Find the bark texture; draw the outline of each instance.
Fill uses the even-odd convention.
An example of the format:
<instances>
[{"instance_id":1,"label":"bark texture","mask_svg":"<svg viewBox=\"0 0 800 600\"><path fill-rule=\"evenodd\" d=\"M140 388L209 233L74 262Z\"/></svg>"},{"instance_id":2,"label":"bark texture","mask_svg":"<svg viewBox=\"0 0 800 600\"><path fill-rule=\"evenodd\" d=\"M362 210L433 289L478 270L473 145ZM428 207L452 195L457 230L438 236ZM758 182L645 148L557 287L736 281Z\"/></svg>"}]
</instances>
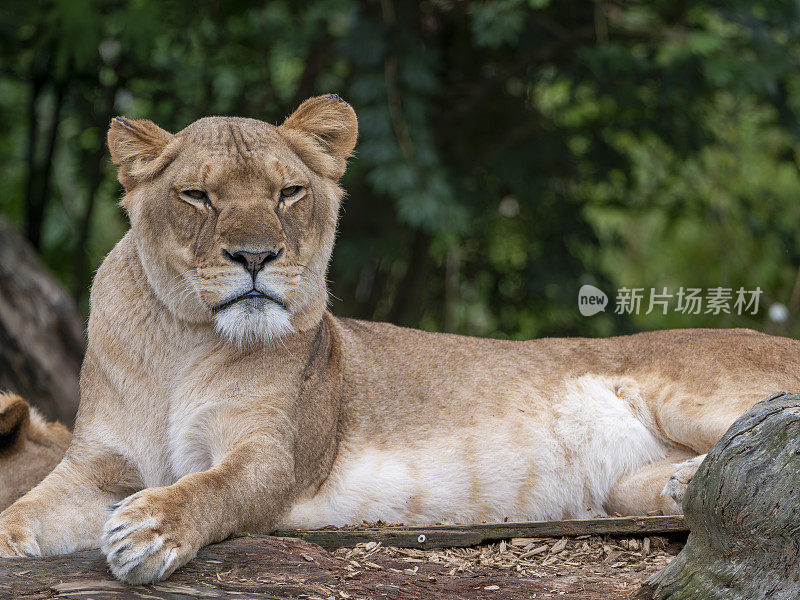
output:
<instances>
[{"instance_id":1,"label":"bark texture","mask_svg":"<svg viewBox=\"0 0 800 600\"><path fill-rule=\"evenodd\" d=\"M690 483L684 498L683 507L690 533L685 548L670 564L652 577L638 596L658 600L724 599L729 600L788 600L800 597L800 395L780 393L759 403L738 419L708 455Z\"/></svg>"},{"instance_id":2,"label":"bark texture","mask_svg":"<svg viewBox=\"0 0 800 600\"><path fill-rule=\"evenodd\" d=\"M366 560L345 560L333 556L319 546L297 539L262 536L253 536L227 540L201 549L197 557L164 581L154 585L130 586L114 579L99 551L84 552L44 559L0 559L0 598L4 600L178 600L212 599L273 600L475 600L489 598L493 600L520 600L530 598L557 598L561 600L628 600L641 579L638 574L610 565L569 563L541 566L522 577L512 569L472 562L462 570L451 563L437 564L418 558L373 554Z\"/></svg>"},{"instance_id":3,"label":"bark texture","mask_svg":"<svg viewBox=\"0 0 800 600\"><path fill-rule=\"evenodd\" d=\"M57 419L69 427L73 425L79 398L78 377L85 345L84 336L84 320L70 296L40 262L35 252L7 221L0 217L0 391L15 391L41 410L48 420Z\"/></svg>"}]
</instances>

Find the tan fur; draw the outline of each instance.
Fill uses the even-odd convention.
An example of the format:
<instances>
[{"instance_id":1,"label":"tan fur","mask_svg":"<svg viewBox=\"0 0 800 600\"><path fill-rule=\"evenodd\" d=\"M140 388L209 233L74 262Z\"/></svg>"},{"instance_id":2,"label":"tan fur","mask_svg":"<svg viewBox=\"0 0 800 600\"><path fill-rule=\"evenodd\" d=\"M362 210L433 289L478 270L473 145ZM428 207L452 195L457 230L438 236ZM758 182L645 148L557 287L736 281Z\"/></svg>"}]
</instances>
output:
<instances>
[{"instance_id":1,"label":"tan fur","mask_svg":"<svg viewBox=\"0 0 800 600\"><path fill-rule=\"evenodd\" d=\"M62 458L72 436L67 428L59 423L47 423L35 408L29 406L27 402L15 394L0 394L0 511L5 509L44 478Z\"/></svg>"},{"instance_id":2,"label":"tan fur","mask_svg":"<svg viewBox=\"0 0 800 600\"><path fill-rule=\"evenodd\" d=\"M92 289L88 348L81 375L81 403L71 447L52 475L0 515L0 556L45 555L101 546L116 577L134 583L158 581L186 562L204 545L241 532L268 532L278 525L310 526L382 518L414 523L572 517L621 511L678 512L678 504L660 493L673 473L673 462L706 452L740 413L770 393L800 385L800 343L744 330L662 331L608 339L548 339L518 342L460 337L334 317L326 311L326 276L342 193L336 182L356 142L357 122L351 107L336 96L309 99L280 127L248 119L214 117L200 120L173 136L147 121L114 120L109 131L109 146L123 185L132 227L100 267ZM271 258L254 276L236 252ZM255 286L265 295L229 303ZM209 201L192 197L193 189L207 192Z\"/></svg>"}]
</instances>

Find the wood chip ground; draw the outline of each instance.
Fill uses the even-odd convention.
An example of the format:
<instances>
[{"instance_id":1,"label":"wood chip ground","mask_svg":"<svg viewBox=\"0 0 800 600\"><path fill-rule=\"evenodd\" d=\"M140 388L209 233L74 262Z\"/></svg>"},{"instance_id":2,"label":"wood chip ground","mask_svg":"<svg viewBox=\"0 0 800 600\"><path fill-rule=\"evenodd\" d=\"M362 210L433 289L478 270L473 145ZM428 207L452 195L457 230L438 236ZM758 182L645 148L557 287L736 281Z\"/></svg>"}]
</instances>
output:
<instances>
[{"instance_id":1,"label":"wood chip ground","mask_svg":"<svg viewBox=\"0 0 800 600\"><path fill-rule=\"evenodd\" d=\"M683 540L658 536L623 538L604 536L582 536L578 538L516 538L509 541L469 548L426 550L386 547L373 542L333 551L332 555L346 561L348 570L354 577L371 570L389 570L394 573L412 575L420 579L443 584L473 578L486 578L487 585L477 586L475 591L494 592L484 594L488 598L632 598L644 580L667 564L681 549ZM529 593L525 593L525 586L504 586L503 582L512 578L522 581L536 582Z\"/></svg>"},{"instance_id":2,"label":"wood chip ground","mask_svg":"<svg viewBox=\"0 0 800 600\"><path fill-rule=\"evenodd\" d=\"M525 538L469 548L423 550L387 547L375 542L330 551L299 539L253 536L229 540L203 549L196 558L165 582L150 586L127 586L113 579L101 554L95 551L45 559L12 559L0 561L0 599L29 600L58 599L107 600L188 600L198 598L231 598L245 600L297 599L310 600L453 600L483 598L510 600L556 598L580 600L618 600L634 598L642 582L672 559L685 540L658 536L617 538L602 536L575 538Z\"/></svg>"}]
</instances>

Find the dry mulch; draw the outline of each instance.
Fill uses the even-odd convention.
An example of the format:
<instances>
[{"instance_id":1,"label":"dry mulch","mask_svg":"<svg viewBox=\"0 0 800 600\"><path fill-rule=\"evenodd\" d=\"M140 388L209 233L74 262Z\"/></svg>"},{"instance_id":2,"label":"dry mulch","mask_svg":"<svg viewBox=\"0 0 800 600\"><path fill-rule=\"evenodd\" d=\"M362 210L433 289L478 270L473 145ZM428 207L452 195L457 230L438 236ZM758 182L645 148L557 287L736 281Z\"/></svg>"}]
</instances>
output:
<instances>
[{"instance_id":1,"label":"dry mulch","mask_svg":"<svg viewBox=\"0 0 800 600\"><path fill-rule=\"evenodd\" d=\"M606 536L580 536L576 538L516 538L509 541L469 548L439 549L425 550L387 547L375 542L360 544L354 548L341 548L332 552L333 556L345 561L351 577L356 578L365 572L384 571L412 576L421 580L443 584L449 581L462 581L466 578L515 578L538 582L537 591L520 595L521 587L514 586L514 598L591 598L597 590L603 598L632 598L644 580L670 562L680 550L685 540L680 536L669 538L660 536L621 538ZM501 583L482 586L486 597L504 597ZM617 590L620 594L606 595L610 589ZM339 593L340 598L356 597ZM309 594L308 600L318 600Z\"/></svg>"}]
</instances>

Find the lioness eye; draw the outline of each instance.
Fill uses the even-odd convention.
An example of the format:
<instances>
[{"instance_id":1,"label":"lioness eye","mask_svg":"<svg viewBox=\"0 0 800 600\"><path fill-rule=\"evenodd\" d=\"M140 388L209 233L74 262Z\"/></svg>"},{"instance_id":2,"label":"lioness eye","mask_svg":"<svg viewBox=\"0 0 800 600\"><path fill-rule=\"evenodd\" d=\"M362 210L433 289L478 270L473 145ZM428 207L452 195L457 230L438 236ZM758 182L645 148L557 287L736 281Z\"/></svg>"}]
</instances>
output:
<instances>
[{"instance_id":1,"label":"lioness eye","mask_svg":"<svg viewBox=\"0 0 800 600\"><path fill-rule=\"evenodd\" d=\"M208 196L205 191L194 189L190 189L188 190L183 190L182 193L190 198L197 200L208 200Z\"/></svg>"},{"instance_id":2,"label":"lioness eye","mask_svg":"<svg viewBox=\"0 0 800 600\"><path fill-rule=\"evenodd\" d=\"M295 195L302 189L301 186L288 186L290 187L283 188L280 193L281 198L287 198L291 197Z\"/></svg>"}]
</instances>

